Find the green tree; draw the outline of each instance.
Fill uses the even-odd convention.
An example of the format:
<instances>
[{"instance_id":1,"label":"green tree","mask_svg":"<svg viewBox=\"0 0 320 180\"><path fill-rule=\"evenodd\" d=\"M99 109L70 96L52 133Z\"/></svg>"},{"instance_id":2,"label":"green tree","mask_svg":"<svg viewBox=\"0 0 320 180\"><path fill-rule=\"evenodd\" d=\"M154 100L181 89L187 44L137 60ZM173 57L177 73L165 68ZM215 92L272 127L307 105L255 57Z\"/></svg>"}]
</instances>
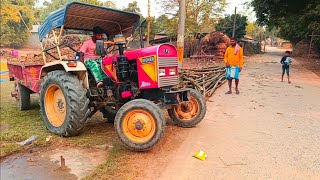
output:
<instances>
[{"instance_id":1,"label":"green tree","mask_svg":"<svg viewBox=\"0 0 320 180\"><path fill-rule=\"evenodd\" d=\"M178 26L177 28L178 19L176 18L170 18L166 15L162 15L155 19L154 24L152 24L152 29L155 34L158 33L164 33L170 36L172 36L176 35Z\"/></svg>"},{"instance_id":2,"label":"green tree","mask_svg":"<svg viewBox=\"0 0 320 180\"><path fill-rule=\"evenodd\" d=\"M253 37L255 33L256 29L256 27L254 23L250 22L248 22L246 28L246 35Z\"/></svg>"},{"instance_id":3,"label":"green tree","mask_svg":"<svg viewBox=\"0 0 320 180\"><path fill-rule=\"evenodd\" d=\"M264 33L264 29L256 23L254 22L248 22L246 28L246 35L250 36L256 39L258 39L262 38L262 37Z\"/></svg>"},{"instance_id":4,"label":"green tree","mask_svg":"<svg viewBox=\"0 0 320 180\"><path fill-rule=\"evenodd\" d=\"M261 25L267 25L269 29L275 28L279 28L279 35L284 38L291 41L294 44L304 39L307 39L309 35L313 32L316 34L320 34L320 5L319 0L310 0L306 1L302 0L292 0L294 1L280 0L275 1L273 0L253 0L251 4L256 12L257 20ZM320 48L320 38L315 38L316 45Z\"/></svg>"},{"instance_id":5,"label":"green tree","mask_svg":"<svg viewBox=\"0 0 320 180\"><path fill-rule=\"evenodd\" d=\"M223 12L226 5L226 0L186 0L186 34L193 34L199 32L212 32L215 28L217 18L222 16L222 12ZM158 0L158 2L162 7L162 8L167 16L170 17L170 21L167 23L170 24L168 31L173 33L177 27L178 19L178 13L179 5L178 0Z\"/></svg>"},{"instance_id":6,"label":"green tree","mask_svg":"<svg viewBox=\"0 0 320 180\"><path fill-rule=\"evenodd\" d=\"M21 47L27 40L30 35L29 29L32 28L33 23L34 19L33 11L33 7L35 4L35 0L24 1L26 0L0 0L1 10L0 14L1 18L0 27L0 42L1 40L0 47Z\"/></svg>"},{"instance_id":7,"label":"green tree","mask_svg":"<svg viewBox=\"0 0 320 180\"><path fill-rule=\"evenodd\" d=\"M129 5L121 10L126 11L136 13L140 15L140 20L139 24L141 24L146 18L142 16L140 8L139 9L137 1L132 1L134 2L127 4ZM134 34L135 34L134 36L135 40L139 40L140 38L139 31L139 27L135 30ZM143 28L143 31L142 32L143 36L146 36L147 32L147 22ZM153 20L153 19L152 17L151 20L151 24Z\"/></svg>"},{"instance_id":8,"label":"green tree","mask_svg":"<svg viewBox=\"0 0 320 180\"><path fill-rule=\"evenodd\" d=\"M136 13L140 15L140 23L145 20L146 20L146 18L142 16L141 11L138 5L137 1L133 1L132 3L129 3L127 7L123 9L125 11L132 12ZM158 27L156 23L156 18L154 17L150 17L151 23L150 21L151 26L150 39L153 39L154 35L159 32L158 29ZM142 32L145 37L147 34L147 22L143 28L143 32ZM137 28L135 32L135 34L138 34L139 34L139 28ZM137 41L139 38L139 36L137 35L136 38Z\"/></svg>"},{"instance_id":9,"label":"green tree","mask_svg":"<svg viewBox=\"0 0 320 180\"><path fill-rule=\"evenodd\" d=\"M234 14L232 15L227 15L225 18L221 19L217 25L216 30L224 33L230 37L232 37L233 26L234 18ZM239 39L245 36L246 34L247 18L248 17L237 14L236 15L236 21L235 38L238 39Z\"/></svg>"},{"instance_id":10,"label":"green tree","mask_svg":"<svg viewBox=\"0 0 320 180\"><path fill-rule=\"evenodd\" d=\"M51 0L51 2L46 1L43 3L44 7L41 12L40 20L42 21L52 12L58 10L58 9L63 7L68 3L73 1L75 0ZM101 6L104 4L99 0L77 0L78 2L82 2L95 5Z\"/></svg>"},{"instance_id":11,"label":"green tree","mask_svg":"<svg viewBox=\"0 0 320 180\"><path fill-rule=\"evenodd\" d=\"M128 7L123 9L124 11L133 12L139 14L141 14L141 11L139 7L138 8L138 4L137 1L133 1L133 2L128 4Z\"/></svg>"},{"instance_id":12,"label":"green tree","mask_svg":"<svg viewBox=\"0 0 320 180\"><path fill-rule=\"evenodd\" d=\"M103 1L103 6L106 7L114 9L119 9L115 6L117 5L112 1L105 1L104 3Z\"/></svg>"}]
</instances>

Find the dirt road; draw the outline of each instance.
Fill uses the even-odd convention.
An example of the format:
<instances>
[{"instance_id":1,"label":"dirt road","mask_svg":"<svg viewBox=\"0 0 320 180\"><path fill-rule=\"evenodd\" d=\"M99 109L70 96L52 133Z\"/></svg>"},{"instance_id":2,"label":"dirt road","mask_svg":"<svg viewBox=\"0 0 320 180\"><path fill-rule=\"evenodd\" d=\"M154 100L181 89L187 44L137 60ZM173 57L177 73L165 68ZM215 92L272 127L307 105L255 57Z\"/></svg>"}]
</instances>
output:
<instances>
[{"instance_id":1,"label":"dirt road","mask_svg":"<svg viewBox=\"0 0 320 180\"><path fill-rule=\"evenodd\" d=\"M218 90L208 103L208 111L205 119L198 127L189 129L188 135L178 148L170 153L174 154L164 166L163 171L157 179L262 179L320 179L320 77L300 66L296 61L291 69L292 77L292 84L280 81L281 66L279 64L280 56L276 49L269 49L269 53L252 57L246 60L246 65L241 75L240 86L240 95L225 95L227 84ZM201 161L192 157L195 152L200 149L204 150L209 158L205 161Z\"/></svg>"}]
</instances>

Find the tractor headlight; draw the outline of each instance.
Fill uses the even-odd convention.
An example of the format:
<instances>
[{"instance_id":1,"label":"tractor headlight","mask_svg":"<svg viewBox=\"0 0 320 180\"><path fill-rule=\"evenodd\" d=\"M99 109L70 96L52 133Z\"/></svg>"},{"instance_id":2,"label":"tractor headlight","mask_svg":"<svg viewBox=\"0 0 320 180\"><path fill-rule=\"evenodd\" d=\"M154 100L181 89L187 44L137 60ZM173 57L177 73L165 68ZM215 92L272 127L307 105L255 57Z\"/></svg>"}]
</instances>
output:
<instances>
[{"instance_id":1,"label":"tractor headlight","mask_svg":"<svg viewBox=\"0 0 320 180\"><path fill-rule=\"evenodd\" d=\"M159 69L159 76L165 76L166 74L165 69Z\"/></svg>"},{"instance_id":2,"label":"tractor headlight","mask_svg":"<svg viewBox=\"0 0 320 180\"><path fill-rule=\"evenodd\" d=\"M170 68L170 72L169 75L176 75L176 68Z\"/></svg>"}]
</instances>

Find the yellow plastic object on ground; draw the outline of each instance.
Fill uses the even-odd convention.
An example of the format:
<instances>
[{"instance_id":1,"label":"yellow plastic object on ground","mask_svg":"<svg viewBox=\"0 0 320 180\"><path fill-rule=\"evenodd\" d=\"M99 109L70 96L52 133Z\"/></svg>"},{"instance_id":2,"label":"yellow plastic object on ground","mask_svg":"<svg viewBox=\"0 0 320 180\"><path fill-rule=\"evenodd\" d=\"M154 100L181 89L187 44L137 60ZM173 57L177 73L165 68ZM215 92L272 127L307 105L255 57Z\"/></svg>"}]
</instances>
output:
<instances>
[{"instance_id":1,"label":"yellow plastic object on ground","mask_svg":"<svg viewBox=\"0 0 320 180\"><path fill-rule=\"evenodd\" d=\"M193 157L197 158L203 161L207 158L207 154L205 152L201 150L200 150L196 153L195 153Z\"/></svg>"}]
</instances>

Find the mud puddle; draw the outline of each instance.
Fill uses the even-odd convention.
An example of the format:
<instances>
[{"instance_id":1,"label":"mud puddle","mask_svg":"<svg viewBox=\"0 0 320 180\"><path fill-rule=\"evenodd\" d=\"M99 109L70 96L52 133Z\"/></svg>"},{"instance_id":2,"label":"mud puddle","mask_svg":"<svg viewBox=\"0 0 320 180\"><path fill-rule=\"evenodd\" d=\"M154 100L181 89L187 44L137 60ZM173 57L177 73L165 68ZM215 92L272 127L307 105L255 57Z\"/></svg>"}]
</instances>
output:
<instances>
[{"instance_id":1,"label":"mud puddle","mask_svg":"<svg viewBox=\"0 0 320 180\"><path fill-rule=\"evenodd\" d=\"M107 150L87 148L71 147L60 147L62 148L42 152L22 153L16 154L7 158L1 162L0 166L1 174L0 179L44 179L49 180L62 179L66 179L70 180L83 178L88 175L99 165L105 162L107 158Z\"/></svg>"}]
</instances>

